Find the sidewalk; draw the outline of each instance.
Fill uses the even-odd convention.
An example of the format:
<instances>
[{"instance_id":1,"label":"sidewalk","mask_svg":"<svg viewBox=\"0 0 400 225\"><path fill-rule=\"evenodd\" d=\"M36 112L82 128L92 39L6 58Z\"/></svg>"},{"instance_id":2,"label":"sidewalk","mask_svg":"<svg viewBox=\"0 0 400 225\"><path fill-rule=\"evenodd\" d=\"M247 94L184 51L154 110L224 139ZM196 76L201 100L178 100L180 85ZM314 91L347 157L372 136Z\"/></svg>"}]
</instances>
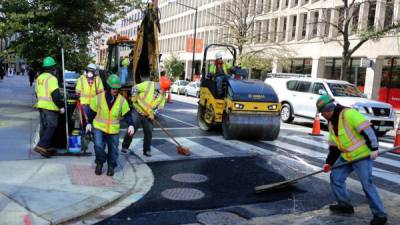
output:
<instances>
[{"instance_id":1,"label":"sidewalk","mask_svg":"<svg viewBox=\"0 0 400 225\"><path fill-rule=\"evenodd\" d=\"M38 112L32 109L33 88L29 86L26 76L14 76L5 78L0 84L0 219L0 225L36 225L57 224L76 219L89 213L111 204L134 193L139 193L141 197L147 189L138 186L144 178L152 180L152 172L144 173L140 163L128 161L125 156L120 155L115 175L111 178L105 175L107 165L104 166L104 173L101 177L94 174L94 156L86 157L74 156L70 157L62 156L44 159L37 154L30 151L38 123Z\"/></svg>"}]
</instances>

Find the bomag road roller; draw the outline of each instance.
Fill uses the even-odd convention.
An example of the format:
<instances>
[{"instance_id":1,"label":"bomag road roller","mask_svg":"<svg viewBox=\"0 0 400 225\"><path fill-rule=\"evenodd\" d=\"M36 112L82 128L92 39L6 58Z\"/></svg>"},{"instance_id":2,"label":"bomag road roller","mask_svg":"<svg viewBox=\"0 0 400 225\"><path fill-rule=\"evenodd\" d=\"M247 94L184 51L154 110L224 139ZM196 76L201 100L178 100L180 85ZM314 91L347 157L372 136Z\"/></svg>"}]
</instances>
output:
<instances>
[{"instance_id":1,"label":"bomag road roller","mask_svg":"<svg viewBox=\"0 0 400 225\"><path fill-rule=\"evenodd\" d=\"M243 73L244 70L239 67L235 66L236 58L236 48L230 45L216 44L211 44L205 47L203 58L201 82L200 87L200 97L197 114L199 127L203 130L207 131L222 126L222 134L225 139L245 139L268 140L273 140L278 137L280 130L280 111L281 107L276 94L272 87L259 80L238 79L230 78ZM232 57L231 69L224 76L222 84L222 93L218 90L216 76L209 72L209 68L214 62L207 63L207 58L208 52L212 47L222 51L231 53Z\"/></svg>"}]
</instances>

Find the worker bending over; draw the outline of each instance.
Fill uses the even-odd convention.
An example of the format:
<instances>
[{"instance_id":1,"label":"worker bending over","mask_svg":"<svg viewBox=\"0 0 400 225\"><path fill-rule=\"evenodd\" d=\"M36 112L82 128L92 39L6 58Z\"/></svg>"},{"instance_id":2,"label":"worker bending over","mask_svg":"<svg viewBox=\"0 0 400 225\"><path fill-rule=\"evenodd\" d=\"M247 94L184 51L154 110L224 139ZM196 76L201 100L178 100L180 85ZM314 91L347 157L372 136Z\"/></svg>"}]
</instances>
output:
<instances>
[{"instance_id":1,"label":"worker bending over","mask_svg":"<svg viewBox=\"0 0 400 225\"><path fill-rule=\"evenodd\" d=\"M378 225L385 224L387 220L387 214L373 181L372 172L372 160L378 157L378 141L374 131L369 121L360 113L356 110L351 108L347 108L335 103L333 99L327 95L323 95L316 101L317 110L329 121L329 153L322 169L326 172L330 171L332 166L359 159L370 155L371 156L356 162L331 170L330 181L332 191L337 202L335 205L330 205L330 210L335 212L344 213L354 213L354 209L351 203L350 195L346 189L345 181L350 174L354 171L357 173L373 214L373 218L370 223L372 225Z\"/></svg>"},{"instance_id":2,"label":"worker bending over","mask_svg":"<svg viewBox=\"0 0 400 225\"><path fill-rule=\"evenodd\" d=\"M143 129L144 134L143 149L143 155L151 158L151 146L153 127L154 127L153 122L155 115L155 109L163 109L165 104L166 98L166 92L170 89L171 81L164 76L160 78L160 82L145 81L135 86L132 90L132 99L133 107L132 114L135 124L141 124ZM133 137L127 134L124 139L122 146L122 152L127 153Z\"/></svg>"},{"instance_id":3,"label":"worker bending over","mask_svg":"<svg viewBox=\"0 0 400 225\"><path fill-rule=\"evenodd\" d=\"M89 115L89 123L86 127L86 133L91 132L92 130L92 122L94 127L95 157L96 166L95 173L97 175L101 175L102 173L103 164L107 161L108 168L107 173L108 176L114 176L114 169L117 164L119 140L120 120L123 116L128 126L128 135L134 135L134 126L131 115L129 106L127 101L123 96L119 94L119 90L121 87L121 83L119 77L113 74L108 77L107 82L109 87L106 92L101 93L91 100L90 107L91 111ZM107 144L107 154L105 151L105 147Z\"/></svg>"}]
</instances>

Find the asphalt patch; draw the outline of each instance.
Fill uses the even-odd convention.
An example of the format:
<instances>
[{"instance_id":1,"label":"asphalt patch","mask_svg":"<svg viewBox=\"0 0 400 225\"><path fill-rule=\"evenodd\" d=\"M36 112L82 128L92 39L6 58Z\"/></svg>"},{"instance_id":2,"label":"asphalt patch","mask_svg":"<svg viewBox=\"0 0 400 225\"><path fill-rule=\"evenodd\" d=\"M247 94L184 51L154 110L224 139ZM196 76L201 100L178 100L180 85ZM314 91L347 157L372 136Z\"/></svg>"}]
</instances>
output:
<instances>
[{"instance_id":1,"label":"asphalt patch","mask_svg":"<svg viewBox=\"0 0 400 225\"><path fill-rule=\"evenodd\" d=\"M265 159L255 156L249 157L240 157L209 159L199 159L149 163L155 178L154 186L144 198L112 217L98 224L118 224L122 222L126 224L177 224L194 223L196 214L212 209L216 209L254 205L259 205L266 214L278 214L307 211L320 208L334 201L330 195L329 184L316 178L308 179L300 185L291 186L284 189L257 195L254 191L255 186L283 181L284 177L266 163ZM162 197L162 193L167 189L190 188L198 190L204 193L204 197L191 201L173 200ZM178 182L172 178L175 174L192 173L201 174L208 177L207 182L197 183ZM252 217L252 213L246 213L246 209L231 208L231 210L246 217Z\"/></svg>"}]
</instances>

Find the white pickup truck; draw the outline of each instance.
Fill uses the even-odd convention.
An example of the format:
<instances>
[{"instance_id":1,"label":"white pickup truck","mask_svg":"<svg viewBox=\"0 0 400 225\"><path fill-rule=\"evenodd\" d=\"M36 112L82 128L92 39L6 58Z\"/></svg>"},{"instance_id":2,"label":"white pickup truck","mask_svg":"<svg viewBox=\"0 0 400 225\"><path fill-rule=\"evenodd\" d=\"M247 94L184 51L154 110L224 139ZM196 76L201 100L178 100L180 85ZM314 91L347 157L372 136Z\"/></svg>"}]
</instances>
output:
<instances>
[{"instance_id":1,"label":"white pickup truck","mask_svg":"<svg viewBox=\"0 0 400 225\"><path fill-rule=\"evenodd\" d=\"M367 99L365 95L359 91L357 87L347 81L312 78L266 78L265 83L266 83L273 87L278 96L279 100L282 104L281 117L282 121L288 123L292 122L295 117L300 117L312 119L316 116L316 108L315 104L317 99L323 94L327 94L334 98L336 102L344 106L355 108L367 118L373 124L374 128L379 136L383 135L394 128L396 120L396 116L395 112L390 104L385 103L369 99ZM322 117L321 122L326 122Z\"/></svg>"}]
</instances>

